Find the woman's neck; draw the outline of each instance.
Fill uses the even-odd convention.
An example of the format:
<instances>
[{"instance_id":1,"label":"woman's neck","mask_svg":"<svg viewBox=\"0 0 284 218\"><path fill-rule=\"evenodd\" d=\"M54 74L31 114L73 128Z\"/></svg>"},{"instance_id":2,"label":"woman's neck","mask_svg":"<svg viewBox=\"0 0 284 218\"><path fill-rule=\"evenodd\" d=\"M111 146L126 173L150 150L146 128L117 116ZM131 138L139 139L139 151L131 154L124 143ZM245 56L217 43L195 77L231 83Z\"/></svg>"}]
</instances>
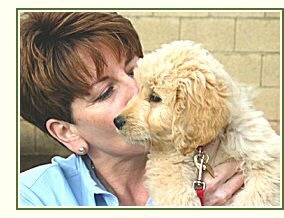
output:
<instances>
[{"instance_id":1,"label":"woman's neck","mask_svg":"<svg viewBox=\"0 0 284 218\"><path fill-rule=\"evenodd\" d=\"M97 177L102 183L108 191L115 195L119 199L120 205L137 205L144 206L146 203L149 196L144 186L143 181L144 183L145 166L147 159L147 155L145 154L135 155L127 157L113 156L100 151L96 151L95 153L89 155L93 163Z\"/></svg>"}]
</instances>

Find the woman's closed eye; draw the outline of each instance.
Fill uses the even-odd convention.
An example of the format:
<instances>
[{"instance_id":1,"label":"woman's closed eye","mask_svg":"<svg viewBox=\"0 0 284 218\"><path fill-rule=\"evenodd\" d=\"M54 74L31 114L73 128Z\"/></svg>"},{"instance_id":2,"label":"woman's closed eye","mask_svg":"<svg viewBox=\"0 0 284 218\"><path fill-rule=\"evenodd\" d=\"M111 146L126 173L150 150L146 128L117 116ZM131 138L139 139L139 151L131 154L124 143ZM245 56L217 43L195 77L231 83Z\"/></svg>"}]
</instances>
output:
<instances>
[{"instance_id":1,"label":"woman's closed eye","mask_svg":"<svg viewBox=\"0 0 284 218\"><path fill-rule=\"evenodd\" d=\"M133 78L134 76L134 71L132 70L126 74L129 74L127 75Z\"/></svg>"},{"instance_id":2,"label":"woman's closed eye","mask_svg":"<svg viewBox=\"0 0 284 218\"><path fill-rule=\"evenodd\" d=\"M97 98L96 101L103 101L107 99L109 97L110 97L114 90L114 88L115 87L111 86Z\"/></svg>"}]
</instances>

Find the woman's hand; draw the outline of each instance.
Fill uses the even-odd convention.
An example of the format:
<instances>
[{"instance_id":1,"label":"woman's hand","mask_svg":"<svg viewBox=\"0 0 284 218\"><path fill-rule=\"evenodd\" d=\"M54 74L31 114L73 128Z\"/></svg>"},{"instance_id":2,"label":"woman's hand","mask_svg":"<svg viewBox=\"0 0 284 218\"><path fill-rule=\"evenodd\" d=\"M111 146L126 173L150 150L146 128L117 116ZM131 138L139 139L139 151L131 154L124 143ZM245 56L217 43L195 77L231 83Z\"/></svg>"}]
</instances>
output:
<instances>
[{"instance_id":1,"label":"woman's hand","mask_svg":"<svg viewBox=\"0 0 284 218\"><path fill-rule=\"evenodd\" d=\"M238 172L239 166L238 162L234 161L229 161L231 162L226 162L214 167L214 172L215 178L213 178L207 171L204 175L204 180L206 184L205 197L204 202L205 206L224 206L228 205L232 202L234 194L235 194L240 190L244 183L244 178L242 174Z\"/></svg>"}]
</instances>

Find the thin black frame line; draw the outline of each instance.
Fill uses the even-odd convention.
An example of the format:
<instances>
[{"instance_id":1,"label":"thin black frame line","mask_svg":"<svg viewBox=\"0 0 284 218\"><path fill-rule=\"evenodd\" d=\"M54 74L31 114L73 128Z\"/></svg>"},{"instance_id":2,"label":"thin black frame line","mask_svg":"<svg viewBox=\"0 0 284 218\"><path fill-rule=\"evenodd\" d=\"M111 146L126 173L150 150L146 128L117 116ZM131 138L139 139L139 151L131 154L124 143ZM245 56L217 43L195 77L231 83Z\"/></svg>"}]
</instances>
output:
<instances>
[{"instance_id":1,"label":"thin black frame line","mask_svg":"<svg viewBox=\"0 0 284 218\"><path fill-rule=\"evenodd\" d=\"M283 15L284 9L282 9L281 18L282 32L281 30L282 36L282 48L279 50L281 50L282 60L282 65L281 63L282 68L282 72L279 73L282 73L282 87L280 84L280 88L282 88L282 102L283 100L283 70L284 72L283 67L284 60L283 53L283 36L284 38L283 33L284 33L283 29L283 25L284 13ZM282 208L284 209L283 197L284 195L284 189L283 185L284 187L283 179L284 165L283 161L284 151L283 146L284 148L283 143L283 126L282 127L282 133L281 131L282 141L282 161L281 159L282 163L282 197L281 195L282 199ZM282 115L283 117L283 101L282 103ZM280 116L280 122L282 119L282 116L281 118ZM283 122L282 120L282 126L283 125ZM280 124L279 126L281 127Z\"/></svg>"},{"instance_id":2,"label":"thin black frame line","mask_svg":"<svg viewBox=\"0 0 284 218\"><path fill-rule=\"evenodd\" d=\"M283 41L283 19L284 17L283 12L284 8L118 8L120 9L114 8L54 8L56 9L50 8L16 8L16 41L16 69L16 104L16 138L17 142L16 147L17 148L16 155L16 180L17 178L16 185L16 210L284 210L283 199L282 200L282 207L272 208L208 208L204 207L198 208L185 208L181 207L175 208L170 208L164 207L166 208L154 207L141 207L125 208L121 207L113 208L103 208L99 207L89 208L70 208L66 207L56 208L19 208L18 201L18 145L18 86L18 24L19 12L23 10L35 11L36 10L70 10L115 10L119 11L124 10L165 10L169 11L176 10L206 10L210 11L219 10L224 10L229 11L236 10L240 10L244 11L251 10L257 11L258 10L269 10L274 11L279 10L283 13L281 15L282 21L282 43ZM284 60L283 53L283 43L282 45L281 51L282 53L282 64ZM282 180L282 199L284 194L283 185L283 177ZM282 160L284 154L283 149L283 140L282 142ZM283 160L282 161L282 176L283 172L284 165ZM282 84L283 82L283 76L282 78ZM283 89L282 91L282 97L283 95ZM283 107L282 110L283 113Z\"/></svg>"},{"instance_id":3,"label":"thin black frame line","mask_svg":"<svg viewBox=\"0 0 284 218\"><path fill-rule=\"evenodd\" d=\"M113 8L109 7L111 8L18 8L16 9L23 10L31 10L29 11L38 10L61 10L119 10L117 11L124 10L128 10L126 11L133 10L139 10L143 11L148 10L172 10L180 10L178 11L187 10L208 10L212 11L217 10L231 10L229 11L236 10L240 10L244 11L253 10L283 10L284 8Z\"/></svg>"},{"instance_id":4,"label":"thin black frame line","mask_svg":"<svg viewBox=\"0 0 284 218\"><path fill-rule=\"evenodd\" d=\"M19 118L18 111L18 97L19 99L18 92L18 10L16 10L16 181L16 208L19 208L18 201L18 195L19 197L18 188L18 180L19 182L18 173L18 163L19 165L18 154L19 156L18 149L19 144L18 141L18 116Z\"/></svg>"},{"instance_id":5,"label":"thin black frame line","mask_svg":"<svg viewBox=\"0 0 284 218\"><path fill-rule=\"evenodd\" d=\"M143 207L139 206L139 207L134 206L130 208L118 207L117 208L109 207L101 208L103 207L84 207L80 208L80 206L76 207L69 207L71 208L65 207L57 207L37 208L24 208L26 207L21 208L17 208L17 210L283 210L283 208L214 208L200 207L196 208L178 207L177 208L171 207L154 207L156 206L150 207Z\"/></svg>"}]
</instances>

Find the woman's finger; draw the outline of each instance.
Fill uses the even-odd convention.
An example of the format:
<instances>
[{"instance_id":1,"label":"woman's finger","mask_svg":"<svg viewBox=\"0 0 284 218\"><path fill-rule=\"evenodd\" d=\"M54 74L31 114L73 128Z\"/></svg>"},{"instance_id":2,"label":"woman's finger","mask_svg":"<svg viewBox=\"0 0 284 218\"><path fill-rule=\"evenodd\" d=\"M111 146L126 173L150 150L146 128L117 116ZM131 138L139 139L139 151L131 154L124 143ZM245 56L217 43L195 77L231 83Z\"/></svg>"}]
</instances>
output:
<instances>
[{"instance_id":1,"label":"woman's finger","mask_svg":"<svg viewBox=\"0 0 284 218\"><path fill-rule=\"evenodd\" d=\"M206 181L205 200L206 205L221 205L228 204L233 194L239 190L242 186L244 182L244 178L242 174L238 173L239 174L235 173L239 171L239 165L237 161L231 161L229 162L223 163L214 168L215 179L209 173L205 173L204 178L205 183Z\"/></svg>"},{"instance_id":2,"label":"woman's finger","mask_svg":"<svg viewBox=\"0 0 284 218\"><path fill-rule=\"evenodd\" d=\"M232 162L226 162L214 167L214 178L207 172L205 172L204 177L205 178L203 178L205 182L207 187L206 189L207 194L213 192L229 179L238 171L238 166L239 168L238 162L234 161L230 161Z\"/></svg>"},{"instance_id":3,"label":"woman's finger","mask_svg":"<svg viewBox=\"0 0 284 218\"><path fill-rule=\"evenodd\" d=\"M214 176L215 176L214 180L219 184L221 184L225 182L229 179L236 173L237 173L239 169L239 165L237 161L228 161L230 162L225 162L221 164L214 167ZM213 178L207 173L204 176L204 180L209 179L210 181L209 177Z\"/></svg>"},{"instance_id":4,"label":"woman's finger","mask_svg":"<svg viewBox=\"0 0 284 218\"><path fill-rule=\"evenodd\" d=\"M216 191L216 198L214 204L217 206L221 206L230 205L233 201L233 195L240 190L243 184L244 180L244 178L242 174L240 173L238 174L236 174L232 177L225 183L221 186L221 188Z\"/></svg>"},{"instance_id":5,"label":"woman's finger","mask_svg":"<svg viewBox=\"0 0 284 218\"><path fill-rule=\"evenodd\" d=\"M244 183L244 177L243 173L239 173L237 174L236 174L230 179L225 183L224 182L223 188L224 192L226 192L228 196L232 196L238 191L241 189Z\"/></svg>"}]
</instances>

